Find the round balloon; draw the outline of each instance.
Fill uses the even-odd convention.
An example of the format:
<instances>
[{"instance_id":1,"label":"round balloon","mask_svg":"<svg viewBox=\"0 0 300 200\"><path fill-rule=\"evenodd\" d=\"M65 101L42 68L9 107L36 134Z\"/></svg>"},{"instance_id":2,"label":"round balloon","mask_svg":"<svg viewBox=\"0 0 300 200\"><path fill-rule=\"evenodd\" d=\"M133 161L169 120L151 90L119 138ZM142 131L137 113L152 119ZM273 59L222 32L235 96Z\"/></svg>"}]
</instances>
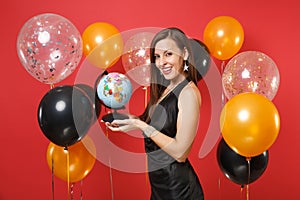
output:
<instances>
[{"instance_id":1,"label":"round balloon","mask_svg":"<svg viewBox=\"0 0 300 200\"><path fill-rule=\"evenodd\" d=\"M228 16L219 16L212 19L206 26L203 34L204 38L204 42L207 46L213 56L220 60L226 60L230 58L236 54L240 49L243 43L244 39L244 31L242 26L239 21L232 17Z\"/></svg>"},{"instance_id":2,"label":"round balloon","mask_svg":"<svg viewBox=\"0 0 300 200\"><path fill-rule=\"evenodd\" d=\"M124 52L125 52L122 56L122 63L127 74L130 77L139 84L143 86L149 86L150 84L150 44L154 35L154 33L148 32L140 32L130 37L126 42L124 48Z\"/></svg>"},{"instance_id":3,"label":"round balloon","mask_svg":"<svg viewBox=\"0 0 300 200\"><path fill-rule=\"evenodd\" d=\"M94 114L93 105L89 97L80 89L76 87L66 85L64 86L59 86L52 89L44 95L39 105L38 110L38 119L39 125L44 135L53 143L60 146L67 147L72 145L76 143L82 139L86 134L93 122L95 117Z\"/></svg>"},{"instance_id":4,"label":"round balloon","mask_svg":"<svg viewBox=\"0 0 300 200\"><path fill-rule=\"evenodd\" d=\"M220 121L220 126L223 137L227 144L237 153L246 157L251 157L259 155L268 149L275 141L278 135L280 127L280 119L279 114L274 104L268 99L260 94L252 93L242 93L233 97L226 103L221 112Z\"/></svg>"},{"instance_id":5,"label":"round balloon","mask_svg":"<svg viewBox=\"0 0 300 200\"><path fill-rule=\"evenodd\" d=\"M198 81L202 79L205 76L209 69L211 61L209 50L205 44L199 40L195 39L190 39L190 42L192 49L194 59L194 63L191 63L196 67L197 71L197 79Z\"/></svg>"},{"instance_id":6,"label":"round balloon","mask_svg":"<svg viewBox=\"0 0 300 200\"><path fill-rule=\"evenodd\" d=\"M20 30L17 40L17 51L19 59L29 74L39 81L46 84L53 84L59 82L69 76L77 67L82 57L82 39L80 34L76 27L67 19L57 14L46 13L35 16L27 21Z\"/></svg>"},{"instance_id":7,"label":"round balloon","mask_svg":"<svg viewBox=\"0 0 300 200\"><path fill-rule=\"evenodd\" d=\"M81 180L87 176L93 168L95 163L95 158L94 156L96 152L95 146L93 142L90 138L86 137L83 140L67 148L56 145L50 142L48 146L46 155L48 167L52 171L54 175L64 181L73 183Z\"/></svg>"},{"instance_id":8,"label":"round balloon","mask_svg":"<svg viewBox=\"0 0 300 200\"><path fill-rule=\"evenodd\" d=\"M97 23L90 24L84 31L82 35L83 45L83 53L87 56L87 60L92 64L97 67L103 68L105 69L111 66L117 62L121 56L123 51L123 40L121 35L118 29L113 25L109 23L103 22L95 22Z\"/></svg>"},{"instance_id":9,"label":"round balloon","mask_svg":"<svg viewBox=\"0 0 300 200\"><path fill-rule=\"evenodd\" d=\"M268 150L259 155L251 158L250 159L240 155L233 151L226 143L222 138L218 144L217 153L217 158L218 164L222 172L228 179L237 184L242 185L246 185L252 183L262 176L268 165L269 155Z\"/></svg>"},{"instance_id":10,"label":"round balloon","mask_svg":"<svg viewBox=\"0 0 300 200\"><path fill-rule=\"evenodd\" d=\"M278 90L280 79L279 71L274 61L270 57L265 54L261 52L255 51L247 51L238 54L231 59L227 64L222 75L222 82L224 93L228 99L229 99L238 94L245 92L252 92L260 94L266 96L270 101L274 98Z\"/></svg>"},{"instance_id":11,"label":"round balloon","mask_svg":"<svg viewBox=\"0 0 300 200\"><path fill-rule=\"evenodd\" d=\"M97 94L99 98L103 103L105 105L110 108L117 109L124 107L124 106L129 100L132 94L132 85L129 79L123 74L115 72L113 72L106 75L105 75L101 78L97 86Z\"/></svg>"},{"instance_id":12,"label":"round balloon","mask_svg":"<svg viewBox=\"0 0 300 200\"><path fill-rule=\"evenodd\" d=\"M75 84L74 87L76 87L82 91L90 100L93 106L93 108L95 119L93 121L95 122L98 118L100 114L101 110L101 104L98 97L97 96L96 91L90 86L86 84L82 84L82 83L80 84Z\"/></svg>"}]
</instances>

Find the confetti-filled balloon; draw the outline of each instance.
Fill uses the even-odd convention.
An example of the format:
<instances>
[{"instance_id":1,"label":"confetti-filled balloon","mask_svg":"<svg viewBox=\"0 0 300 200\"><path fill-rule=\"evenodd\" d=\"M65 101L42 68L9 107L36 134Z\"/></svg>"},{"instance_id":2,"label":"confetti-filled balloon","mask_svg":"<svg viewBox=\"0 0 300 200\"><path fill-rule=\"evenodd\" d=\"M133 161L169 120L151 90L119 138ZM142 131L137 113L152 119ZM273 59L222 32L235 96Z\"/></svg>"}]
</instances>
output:
<instances>
[{"instance_id":1,"label":"confetti-filled balloon","mask_svg":"<svg viewBox=\"0 0 300 200\"><path fill-rule=\"evenodd\" d=\"M124 47L124 52L125 52L122 56L122 63L127 74L130 77L139 84L143 86L149 86L150 84L150 44L154 35L154 33L148 32L141 32L134 35L127 40Z\"/></svg>"},{"instance_id":2,"label":"confetti-filled balloon","mask_svg":"<svg viewBox=\"0 0 300 200\"><path fill-rule=\"evenodd\" d=\"M43 83L48 84L53 84L59 82L69 76L77 67L82 57L82 41L80 33L77 29L68 19L56 14L47 13L35 16L27 21L20 30L17 40L17 53L22 64L25 68L34 78Z\"/></svg>"},{"instance_id":3,"label":"confetti-filled balloon","mask_svg":"<svg viewBox=\"0 0 300 200\"><path fill-rule=\"evenodd\" d=\"M239 54L232 58L227 64L222 75L222 82L225 95L229 99L238 94L246 92L252 92L260 94L266 97L270 100L274 98L277 92L279 85L280 77L279 72L275 63L270 57L263 53L255 51L247 51Z\"/></svg>"}]
</instances>

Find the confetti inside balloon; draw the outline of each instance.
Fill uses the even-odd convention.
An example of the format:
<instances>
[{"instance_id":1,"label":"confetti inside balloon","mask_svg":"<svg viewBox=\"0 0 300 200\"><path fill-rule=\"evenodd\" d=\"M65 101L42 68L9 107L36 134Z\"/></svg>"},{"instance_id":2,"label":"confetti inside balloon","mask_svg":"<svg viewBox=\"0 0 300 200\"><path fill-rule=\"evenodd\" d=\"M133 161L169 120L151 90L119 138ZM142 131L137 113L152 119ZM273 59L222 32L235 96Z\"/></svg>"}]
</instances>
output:
<instances>
[{"instance_id":1,"label":"confetti inside balloon","mask_svg":"<svg viewBox=\"0 0 300 200\"><path fill-rule=\"evenodd\" d=\"M263 53L255 51L247 51L239 54L232 58L227 64L222 75L222 83L225 95L229 99L238 94L246 92L253 92L264 96L271 100L275 97L279 86L280 78L278 69L274 61L270 57Z\"/></svg>"},{"instance_id":2,"label":"confetti inside balloon","mask_svg":"<svg viewBox=\"0 0 300 200\"><path fill-rule=\"evenodd\" d=\"M68 19L56 14L47 13L35 16L27 21L20 30L17 40L17 53L22 64L28 72L30 74L39 81L46 84L53 84L59 82L69 76L77 67L82 57L82 41L80 33L77 29Z\"/></svg>"},{"instance_id":3,"label":"confetti inside balloon","mask_svg":"<svg viewBox=\"0 0 300 200\"><path fill-rule=\"evenodd\" d=\"M129 79L123 74L115 72L112 72L102 77L97 86L97 94L99 98L107 107L115 109L119 109L123 107L129 100L131 96L132 92L132 85Z\"/></svg>"},{"instance_id":4,"label":"confetti inside balloon","mask_svg":"<svg viewBox=\"0 0 300 200\"><path fill-rule=\"evenodd\" d=\"M136 34L131 37L126 41L124 49L125 53L122 56L122 63L127 74L129 76L135 81L139 84L143 86L149 86L150 84L150 44L154 35L154 33L148 32L141 32Z\"/></svg>"}]
</instances>

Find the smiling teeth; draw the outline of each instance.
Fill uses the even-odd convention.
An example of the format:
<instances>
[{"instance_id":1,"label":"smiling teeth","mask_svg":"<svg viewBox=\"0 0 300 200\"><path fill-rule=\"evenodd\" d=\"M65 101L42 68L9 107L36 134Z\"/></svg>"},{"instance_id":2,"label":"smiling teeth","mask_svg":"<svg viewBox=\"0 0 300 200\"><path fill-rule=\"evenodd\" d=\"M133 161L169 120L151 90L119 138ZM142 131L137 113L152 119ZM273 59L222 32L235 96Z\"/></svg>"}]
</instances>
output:
<instances>
[{"instance_id":1,"label":"smiling teeth","mask_svg":"<svg viewBox=\"0 0 300 200\"><path fill-rule=\"evenodd\" d=\"M163 72L167 72L171 70L171 67L164 67L166 68L162 68L162 70Z\"/></svg>"}]
</instances>

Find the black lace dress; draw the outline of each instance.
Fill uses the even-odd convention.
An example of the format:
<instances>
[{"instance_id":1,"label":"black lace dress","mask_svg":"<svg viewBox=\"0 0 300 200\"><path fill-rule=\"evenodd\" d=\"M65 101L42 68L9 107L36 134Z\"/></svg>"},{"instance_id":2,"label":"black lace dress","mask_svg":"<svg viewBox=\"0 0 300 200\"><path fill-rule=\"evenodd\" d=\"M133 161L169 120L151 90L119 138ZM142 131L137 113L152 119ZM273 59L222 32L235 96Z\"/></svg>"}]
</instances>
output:
<instances>
[{"instance_id":1,"label":"black lace dress","mask_svg":"<svg viewBox=\"0 0 300 200\"><path fill-rule=\"evenodd\" d=\"M161 149L149 138L145 138L145 148L148 159L148 171L151 188L151 200L203 200L204 198L202 188L198 178L193 168L188 159L183 163L178 162ZM182 89L188 84L189 80L184 80L171 92L159 102L154 111L149 124L154 127L162 133L167 135L170 137L175 137L177 128L176 127L178 112L178 97Z\"/></svg>"}]
</instances>

